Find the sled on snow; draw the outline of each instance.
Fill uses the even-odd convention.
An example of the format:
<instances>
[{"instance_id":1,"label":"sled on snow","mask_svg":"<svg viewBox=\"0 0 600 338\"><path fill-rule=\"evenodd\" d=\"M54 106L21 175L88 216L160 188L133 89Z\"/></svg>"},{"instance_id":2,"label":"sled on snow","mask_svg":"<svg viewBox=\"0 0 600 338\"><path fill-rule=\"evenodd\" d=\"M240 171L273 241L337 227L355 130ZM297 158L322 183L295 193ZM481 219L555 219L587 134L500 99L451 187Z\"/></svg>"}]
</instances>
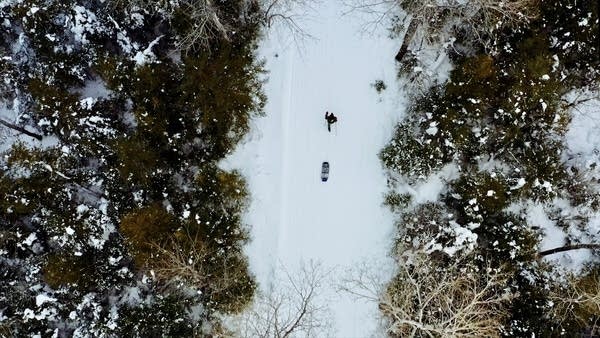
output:
<instances>
[{"instance_id":1,"label":"sled on snow","mask_svg":"<svg viewBox=\"0 0 600 338\"><path fill-rule=\"evenodd\" d=\"M326 161L322 163L321 172L321 178L322 182L326 182L328 179L329 175L329 171L330 167L328 162Z\"/></svg>"}]
</instances>

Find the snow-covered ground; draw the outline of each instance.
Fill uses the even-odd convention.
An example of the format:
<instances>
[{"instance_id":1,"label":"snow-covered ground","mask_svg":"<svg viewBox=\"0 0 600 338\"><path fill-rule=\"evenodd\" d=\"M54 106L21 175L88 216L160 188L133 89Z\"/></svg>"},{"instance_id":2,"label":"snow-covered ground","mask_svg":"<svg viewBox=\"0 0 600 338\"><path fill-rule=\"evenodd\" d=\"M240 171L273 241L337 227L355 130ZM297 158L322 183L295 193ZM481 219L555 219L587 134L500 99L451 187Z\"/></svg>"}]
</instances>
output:
<instances>
[{"instance_id":1,"label":"snow-covered ground","mask_svg":"<svg viewBox=\"0 0 600 338\"><path fill-rule=\"evenodd\" d=\"M374 34L360 34L364 20L341 13L346 10L341 1L324 1L316 5L311 17L305 19L303 28L315 38L295 45L291 38L270 31L259 50L270 73L265 88L268 99L266 110L267 116L256 120L248 138L223 165L226 169L237 168L247 177L252 195L252 202L245 221L250 225L252 240L247 249L252 269L264 291L270 287L280 265L294 274L302 262L317 261L334 270L333 277L341 276L341 272L366 260L375 261L377 266L392 266L387 257L392 235L392 216L381 203L386 189L386 179L377 155L391 135L394 125L404 110L396 84L396 74L393 57L400 44L389 39L384 28ZM355 299L347 293L335 293L336 282L335 278L327 284L325 294L335 319L335 337L365 337L371 335L376 328L377 304ZM331 167L329 182L320 182L320 170L322 161L328 161ZM324 117L326 110L335 113L339 120L328 133ZM383 80L388 87L380 96L372 86L375 80Z\"/></svg>"},{"instance_id":2,"label":"snow-covered ground","mask_svg":"<svg viewBox=\"0 0 600 338\"><path fill-rule=\"evenodd\" d=\"M567 244L596 244L600 238L600 213L584 203L580 206L574 206L566 198L556 198L552 201L545 203L530 201L521 201L514 206L513 212L518 214L524 212L528 223L540 227L542 235L538 250L543 251L557 248ZM600 92L575 91L568 94L565 98L568 102L582 101L571 110L571 119L564 140L565 148L563 154L563 159L567 165L576 169L580 175L574 179L587 182L589 191L597 194L600 187L597 182L600 178L600 134L598 130L600 123L599 109L600 105ZM581 249L557 253L546 257L545 260L571 271L578 272L588 263L596 260L589 249ZM556 220L558 214L566 220L566 225L560 227ZM550 211L556 215L550 216Z\"/></svg>"},{"instance_id":3,"label":"snow-covered ground","mask_svg":"<svg viewBox=\"0 0 600 338\"><path fill-rule=\"evenodd\" d=\"M567 164L576 168L581 175L580 179L588 182L588 189L597 194L600 190L600 135L598 131L600 127L600 91L574 91L564 98L570 102L582 101L571 110L571 120L565 138L565 149L563 157ZM566 244L568 238L571 243L599 243L600 237L600 212L585 207L576 209L560 200L552 203L563 209L563 215L580 216L586 219L582 226L578 226L576 222L572 222L568 228L562 229L555 226L554 222L541 220L542 227L546 236L541 244L541 250L551 249ZM579 271L585 264L597 260L589 249L563 252L546 258L555 262L570 270Z\"/></svg>"}]
</instances>

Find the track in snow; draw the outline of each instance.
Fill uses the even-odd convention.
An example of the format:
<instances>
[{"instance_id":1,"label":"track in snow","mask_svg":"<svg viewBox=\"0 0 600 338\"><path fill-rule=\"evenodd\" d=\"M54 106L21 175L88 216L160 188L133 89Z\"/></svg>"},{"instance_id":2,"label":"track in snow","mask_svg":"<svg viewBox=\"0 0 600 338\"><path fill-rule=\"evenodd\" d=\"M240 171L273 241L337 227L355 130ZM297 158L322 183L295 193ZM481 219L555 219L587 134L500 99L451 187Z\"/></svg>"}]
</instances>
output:
<instances>
[{"instance_id":1,"label":"track in snow","mask_svg":"<svg viewBox=\"0 0 600 338\"><path fill-rule=\"evenodd\" d=\"M381 204L385 186L385 178L377 154L390 136L395 121L394 114L402 110L378 96L371 84L379 78L386 82L390 96L394 96L395 72L393 58L397 44L385 37L361 36L359 32L361 21L341 15L342 5L336 1L321 2L314 12L320 16L312 19L306 28L318 40L310 41L301 49L283 45L274 37L266 38L260 51L267 61L266 68L271 72L265 88L268 99L266 108L267 116L256 121L249 139L228 161L227 167L239 167L248 179L253 198L246 220L251 226L252 240L247 249L251 266L263 288L270 288L278 262L293 272L303 262L314 260L341 270L352 267L365 259L385 260L392 231L392 218ZM365 337L375 329L376 305L358 301L346 294L336 294L332 283L327 290L336 321L337 337ZM328 133L324 118L325 110L335 113L339 120ZM320 170L322 161L330 162L330 176L328 182L320 182Z\"/></svg>"}]
</instances>

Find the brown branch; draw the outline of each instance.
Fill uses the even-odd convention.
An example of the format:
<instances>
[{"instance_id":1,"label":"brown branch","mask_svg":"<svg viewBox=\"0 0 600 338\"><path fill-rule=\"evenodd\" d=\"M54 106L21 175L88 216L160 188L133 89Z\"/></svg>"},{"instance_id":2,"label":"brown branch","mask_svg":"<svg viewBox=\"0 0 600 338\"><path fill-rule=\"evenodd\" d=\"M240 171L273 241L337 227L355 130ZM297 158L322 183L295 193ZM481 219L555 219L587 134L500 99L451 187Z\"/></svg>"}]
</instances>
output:
<instances>
[{"instance_id":1,"label":"brown branch","mask_svg":"<svg viewBox=\"0 0 600 338\"><path fill-rule=\"evenodd\" d=\"M406 33L403 40L401 47L395 57L395 61L401 62L408 50L409 45L413 38L417 30L418 26L418 22L415 20L411 20Z\"/></svg>"},{"instance_id":2,"label":"brown branch","mask_svg":"<svg viewBox=\"0 0 600 338\"><path fill-rule=\"evenodd\" d=\"M25 128L9 122L3 119L0 119L0 124L17 131L21 133L41 141L43 137L42 135L26 130Z\"/></svg>"},{"instance_id":3,"label":"brown branch","mask_svg":"<svg viewBox=\"0 0 600 338\"><path fill-rule=\"evenodd\" d=\"M387 330L392 336L457 337L499 337L499 328L501 321L510 314L507 305L515 295L502 291L508 277L500 270L494 270L487 267L481 270L467 268L464 263L470 261L468 256L457 259L454 263L440 267L429 256L425 251L411 252L410 260L400 260L398 273L387 286L380 298L379 307L384 317L389 320Z\"/></svg>"},{"instance_id":4,"label":"brown branch","mask_svg":"<svg viewBox=\"0 0 600 338\"><path fill-rule=\"evenodd\" d=\"M329 309L320 297L323 280L327 277L328 273L321 270L321 266L311 261L308 266L303 265L300 270L292 274L282 267L283 274L274 281L275 286L266 292L258 291L253 306L239 317L238 336L243 337L269 337L282 338L298 336L330 336L330 316Z\"/></svg>"},{"instance_id":5,"label":"brown branch","mask_svg":"<svg viewBox=\"0 0 600 338\"><path fill-rule=\"evenodd\" d=\"M561 252L580 249L600 249L600 244L577 244L573 245L567 245L560 247L548 250L543 251L538 253L538 256L541 257Z\"/></svg>"}]
</instances>

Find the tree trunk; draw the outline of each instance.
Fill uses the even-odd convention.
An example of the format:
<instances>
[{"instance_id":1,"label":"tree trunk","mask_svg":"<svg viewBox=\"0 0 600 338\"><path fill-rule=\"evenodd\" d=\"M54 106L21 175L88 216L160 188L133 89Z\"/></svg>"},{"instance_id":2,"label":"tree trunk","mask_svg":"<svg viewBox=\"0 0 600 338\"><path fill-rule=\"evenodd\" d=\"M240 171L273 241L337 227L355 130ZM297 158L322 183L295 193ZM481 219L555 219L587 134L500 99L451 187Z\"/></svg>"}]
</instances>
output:
<instances>
[{"instance_id":1,"label":"tree trunk","mask_svg":"<svg viewBox=\"0 0 600 338\"><path fill-rule=\"evenodd\" d=\"M573 245L567 245L565 246L552 249L543 251L538 253L538 256L541 257L561 252L579 249L600 249L600 244L577 244Z\"/></svg>"},{"instance_id":2,"label":"tree trunk","mask_svg":"<svg viewBox=\"0 0 600 338\"><path fill-rule=\"evenodd\" d=\"M0 124L12 129L41 141L43 137L42 135L26 130L25 128L14 124L7 121L3 119L0 119Z\"/></svg>"},{"instance_id":3,"label":"tree trunk","mask_svg":"<svg viewBox=\"0 0 600 338\"><path fill-rule=\"evenodd\" d=\"M404 37L403 42L398 52L395 57L395 61L401 62L408 51L408 49L409 45L413 38L416 32L417 28L418 25L417 20L411 19L411 21L409 25L406 33Z\"/></svg>"}]
</instances>

